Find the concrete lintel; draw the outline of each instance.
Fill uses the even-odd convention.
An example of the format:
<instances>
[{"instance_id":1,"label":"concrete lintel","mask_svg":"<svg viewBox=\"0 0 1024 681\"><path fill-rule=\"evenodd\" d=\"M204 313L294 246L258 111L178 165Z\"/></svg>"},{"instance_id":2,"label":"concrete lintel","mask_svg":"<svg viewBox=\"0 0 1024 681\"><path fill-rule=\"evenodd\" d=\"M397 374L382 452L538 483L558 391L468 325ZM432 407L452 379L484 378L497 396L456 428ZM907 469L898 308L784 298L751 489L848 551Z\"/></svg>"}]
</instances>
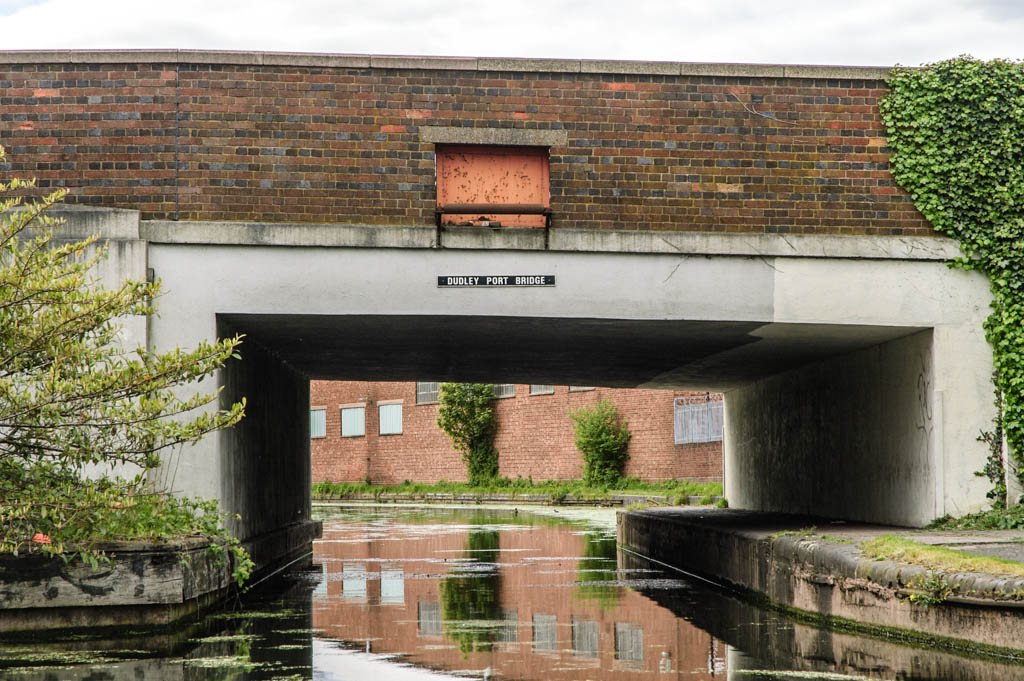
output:
<instances>
[{"instance_id":1,"label":"concrete lintel","mask_svg":"<svg viewBox=\"0 0 1024 681\"><path fill-rule=\"evenodd\" d=\"M130 64L161 63L284 66L334 68L377 68L568 73L607 74L773 78L848 79L882 80L888 76L891 67L853 66L656 62L617 60L589 60L443 56L415 56L198 50L17 50L0 52L0 64Z\"/></svg>"},{"instance_id":2,"label":"concrete lintel","mask_svg":"<svg viewBox=\"0 0 1024 681\"><path fill-rule=\"evenodd\" d=\"M954 240L942 237L858 236L748 234L732 234L689 232L650 232L553 229L550 236L550 251L565 251L649 253L677 253L685 255L704 255L835 258L931 260L945 261L960 257L959 248Z\"/></svg>"},{"instance_id":3,"label":"concrete lintel","mask_svg":"<svg viewBox=\"0 0 1024 681\"><path fill-rule=\"evenodd\" d=\"M495 145L538 146L565 146L569 142L566 130L542 130L528 129L419 126L420 141L426 143L474 144Z\"/></svg>"},{"instance_id":4,"label":"concrete lintel","mask_svg":"<svg viewBox=\"0 0 1024 681\"><path fill-rule=\"evenodd\" d=\"M545 235L543 229L529 228L506 228L492 229L481 227L448 227L441 233L441 247L451 249L508 250L545 250Z\"/></svg>"},{"instance_id":5,"label":"concrete lintel","mask_svg":"<svg viewBox=\"0 0 1024 681\"><path fill-rule=\"evenodd\" d=\"M436 229L432 226L384 226L349 224L255 223L241 222L185 222L156 220L142 222L140 231L144 239L154 243L224 245L375 248L432 248L436 246Z\"/></svg>"}]
</instances>

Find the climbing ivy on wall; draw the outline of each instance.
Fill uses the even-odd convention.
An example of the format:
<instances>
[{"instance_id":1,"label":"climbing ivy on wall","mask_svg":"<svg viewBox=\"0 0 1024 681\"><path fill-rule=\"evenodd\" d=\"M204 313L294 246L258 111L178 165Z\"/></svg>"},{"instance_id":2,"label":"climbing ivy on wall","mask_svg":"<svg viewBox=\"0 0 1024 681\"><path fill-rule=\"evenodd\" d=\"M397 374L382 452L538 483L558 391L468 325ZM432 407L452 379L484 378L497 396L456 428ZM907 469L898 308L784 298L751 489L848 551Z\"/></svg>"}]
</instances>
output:
<instances>
[{"instance_id":1,"label":"climbing ivy on wall","mask_svg":"<svg viewBox=\"0 0 1024 681\"><path fill-rule=\"evenodd\" d=\"M988 276L993 294L992 313L985 323L986 336L993 349L996 387L1001 397L1001 426L1021 476L1024 457L1024 63L1004 60L981 61L965 56L917 68L895 68L888 82L890 91L879 107L893 153L890 162L894 179L910 193L916 206L938 231L959 240L963 256L956 264L962 268L979 270ZM993 481L1002 471L1001 461L993 473L991 460L985 471ZM998 442L992 456L998 458Z\"/></svg>"}]
</instances>

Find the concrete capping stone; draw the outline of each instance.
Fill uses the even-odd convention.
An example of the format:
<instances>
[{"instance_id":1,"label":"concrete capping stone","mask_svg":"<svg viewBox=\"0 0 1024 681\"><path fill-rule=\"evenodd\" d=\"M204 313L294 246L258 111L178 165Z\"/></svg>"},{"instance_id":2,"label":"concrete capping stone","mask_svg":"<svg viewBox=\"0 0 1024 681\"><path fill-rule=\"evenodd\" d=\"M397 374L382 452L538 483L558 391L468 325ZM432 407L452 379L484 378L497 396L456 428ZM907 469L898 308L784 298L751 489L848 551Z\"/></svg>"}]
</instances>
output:
<instances>
[{"instance_id":1,"label":"concrete capping stone","mask_svg":"<svg viewBox=\"0 0 1024 681\"><path fill-rule=\"evenodd\" d=\"M401 226L344 224L262 223L153 220L141 222L140 232L143 238L154 243L178 244L307 247L392 248L434 248L436 244L436 228L432 226Z\"/></svg>"},{"instance_id":2,"label":"concrete capping stone","mask_svg":"<svg viewBox=\"0 0 1024 681\"><path fill-rule=\"evenodd\" d=\"M747 64L639 61L440 56L416 56L237 51L227 50L0 50L0 64L108 64L159 63L313 67L324 68L369 68L570 73L765 78L849 79L883 80L889 75L891 67L809 65Z\"/></svg>"},{"instance_id":3,"label":"concrete capping stone","mask_svg":"<svg viewBox=\"0 0 1024 681\"><path fill-rule=\"evenodd\" d=\"M597 74L658 75L678 76L681 72L681 64L677 62L638 61L600 60L580 60L580 73Z\"/></svg>"},{"instance_id":4,"label":"concrete capping stone","mask_svg":"<svg viewBox=\"0 0 1024 681\"><path fill-rule=\"evenodd\" d=\"M419 126L420 141L426 143L474 144L491 145L540 146L554 147L567 145L568 135L565 130L545 130L501 128L444 127L439 126Z\"/></svg>"},{"instance_id":5,"label":"concrete capping stone","mask_svg":"<svg viewBox=\"0 0 1024 681\"><path fill-rule=\"evenodd\" d=\"M440 247L448 249L509 250L545 250L545 230L535 228L501 228L493 229L482 227L448 227L441 232L440 241Z\"/></svg>"},{"instance_id":6,"label":"concrete capping stone","mask_svg":"<svg viewBox=\"0 0 1024 681\"><path fill-rule=\"evenodd\" d=\"M268 66L288 66L334 68L369 68L371 60L370 55L346 54L311 53L264 53L261 64Z\"/></svg>"},{"instance_id":7,"label":"concrete capping stone","mask_svg":"<svg viewBox=\"0 0 1024 681\"><path fill-rule=\"evenodd\" d=\"M538 72L567 73L578 73L582 69L579 60L524 58L498 58L480 57L478 61L478 68L482 71Z\"/></svg>"},{"instance_id":8,"label":"concrete capping stone","mask_svg":"<svg viewBox=\"0 0 1024 681\"><path fill-rule=\"evenodd\" d=\"M549 249L553 251L619 252L634 253L676 253L682 255L714 255L737 256L924 260L948 261L960 256L959 247L954 240L943 237L856 236L751 234L732 234L693 232L655 232L552 229L550 234Z\"/></svg>"},{"instance_id":9,"label":"concrete capping stone","mask_svg":"<svg viewBox=\"0 0 1024 681\"><path fill-rule=\"evenodd\" d=\"M890 74L892 67L848 66L787 65L786 65L783 67L785 78L863 80L885 80Z\"/></svg>"},{"instance_id":10,"label":"concrete capping stone","mask_svg":"<svg viewBox=\"0 0 1024 681\"><path fill-rule=\"evenodd\" d=\"M680 69L679 73L683 76L728 77L767 78L779 78L785 76L785 69L784 65L750 64L709 63L692 63L688 62L679 64Z\"/></svg>"},{"instance_id":11,"label":"concrete capping stone","mask_svg":"<svg viewBox=\"0 0 1024 681\"><path fill-rule=\"evenodd\" d=\"M80 240L95 235L107 240L138 240L140 236L140 214L138 210L100 207L92 207L64 204L59 204L48 209L46 214L52 217L62 219L62 223L54 226L53 231L54 238L61 240Z\"/></svg>"},{"instance_id":12,"label":"concrete capping stone","mask_svg":"<svg viewBox=\"0 0 1024 681\"><path fill-rule=\"evenodd\" d=\"M428 57L406 56L374 56L370 55L370 67L375 68L442 70L478 70L477 57Z\"/></svg>"}]
</instances>

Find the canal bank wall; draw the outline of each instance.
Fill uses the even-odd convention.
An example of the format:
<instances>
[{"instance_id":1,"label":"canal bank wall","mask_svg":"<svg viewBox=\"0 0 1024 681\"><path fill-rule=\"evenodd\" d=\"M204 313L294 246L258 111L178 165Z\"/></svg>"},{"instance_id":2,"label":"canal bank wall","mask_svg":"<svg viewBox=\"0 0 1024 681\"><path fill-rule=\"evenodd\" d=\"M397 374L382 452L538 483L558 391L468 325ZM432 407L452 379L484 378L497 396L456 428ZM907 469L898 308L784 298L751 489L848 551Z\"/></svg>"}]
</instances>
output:
<instances>
[{"instance_id":1,"label":"canal bank wall","mask_svg":"<svg viewBox=\"0 0 1024 681\"><path fill-rule=\"evenodd\" d=\"M897 529L829 522L802 517L721 509L653 509L619 513L618 540L622 549L739 592L762 603L819 621L822 625L953 648L988 652L997 655L1024 658L1024 579L973 573L938 573L918 566L863 557L856 541Z\"/></svg>"},{"instance_id":2,"label":"canal bank wall","mask_svg":"<svg viewBox=\"0 0 1024 681\"><path fill-rule=\"evenodd\" d=\"M233 580L230 554L213 547L208 539L197 537L186 537L174 541L156 542L131 541L107 543L97 547L107 558L92 566L74 558L68 561L36 554L0 557L0 635L22 632L72 629L161 627L178 623L224 602L238 588ZM250 577L248 586L278 572L311 564L312 558L312 541L321 535L322 525L318 520L292 527L242 545L261 568Z\"/></svg>"}]
</instances>

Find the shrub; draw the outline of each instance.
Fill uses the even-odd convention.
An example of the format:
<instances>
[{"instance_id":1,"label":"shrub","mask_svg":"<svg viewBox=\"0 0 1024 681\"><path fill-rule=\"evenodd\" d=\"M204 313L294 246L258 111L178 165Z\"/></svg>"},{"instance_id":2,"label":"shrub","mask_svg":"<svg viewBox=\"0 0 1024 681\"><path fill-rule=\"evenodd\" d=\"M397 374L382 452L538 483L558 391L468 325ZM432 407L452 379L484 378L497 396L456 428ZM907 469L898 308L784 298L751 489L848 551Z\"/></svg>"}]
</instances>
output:
<instances>
[{"instance_id":1,"label":"shrub","mask_svg":"<svg viewBox=\"0 0 1024 681\"><path fill-rule=\"evenodd\" d=\"M594 408L583 408L569 412L574 424L576 446L583 455L583 475L585 484L597 486L611 485L620 480L625 464L628 459L628 443L631 436L627 423L621 419L614 405L610 401L602 400Z\"/></svg>"},{"instance_id":2,"label":"shrub","mask_svg":"<svg viewBox=\"0 0 1024 681\"><path fill-rule=\"evenodd\" d=\"M486 484L498 476L498 453L493 443L496 421L492 405L494 390L492 384L469 383L444 383L440 386L438 426L451 438L455 450L460 452L467 469L469 483L473 485Z\"/></svg>"}]
</instances>

